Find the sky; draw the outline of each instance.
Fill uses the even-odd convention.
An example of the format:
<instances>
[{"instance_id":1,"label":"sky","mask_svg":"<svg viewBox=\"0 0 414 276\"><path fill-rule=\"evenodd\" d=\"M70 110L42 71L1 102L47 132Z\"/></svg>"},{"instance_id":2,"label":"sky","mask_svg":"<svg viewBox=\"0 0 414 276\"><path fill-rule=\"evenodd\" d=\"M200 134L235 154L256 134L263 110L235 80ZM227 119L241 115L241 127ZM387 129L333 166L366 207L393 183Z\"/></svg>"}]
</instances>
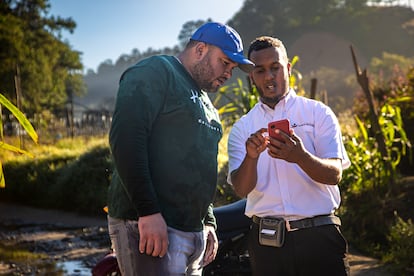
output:
<instances>
[{"instance_id":1,"label":"sky","mask_svg":"<svg viewBox=\"0 0 414 276\"><path fill-rule=\"evenodd\" d=\"M56 0L49 0L50 6L49 15L59 16L63 18L72 18L77 25L72 35L66 31L62 33L63 39L69 42L73 50L82 52L81 59L86 70L91 69L96 71L99 64L109 59L114 63L123 54L130 54L134 48L143 53L150 47L154 49L161 49L165 47L172 47L178 44L178 36L184 23L191 21L212 19L214 21L225 23L235 15L242 7L244 0L210 0L206 1L184 0Z\"/></svg>"}]
</instances>

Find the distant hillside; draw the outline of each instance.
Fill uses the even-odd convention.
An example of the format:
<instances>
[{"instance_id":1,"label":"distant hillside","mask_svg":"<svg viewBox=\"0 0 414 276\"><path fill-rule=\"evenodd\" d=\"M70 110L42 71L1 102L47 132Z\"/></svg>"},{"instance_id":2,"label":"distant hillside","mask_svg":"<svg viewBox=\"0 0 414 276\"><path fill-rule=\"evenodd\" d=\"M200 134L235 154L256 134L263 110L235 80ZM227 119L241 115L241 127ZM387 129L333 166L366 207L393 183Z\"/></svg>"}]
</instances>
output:
<instances>
[{"instance_id":1,"label":"distant hillside","mask_svg":"<svg viewBox=\"0 0 414 276\"><path fill-rule=\"evenodd\" d=\"M352 41L348 40L333 33L314 31L316 32L311 32L305 33L298 37L289 48L289 56L299 56L300 58L299 69L301 72L308 73L321 67L327 67L354 73L354 68L351 57L350 45L353 45ZM367 67L369 61L365 55L354 45L354 49L358 58L359 64L363 67Z\"/></svg>"},{"instance_id":2,"label":"distant hillside","mask_svg":"<svg viewBox=\"0 0 414 276\"><path fill-rule=\"evenodd\" d=\"M251 0L245 2L244 6L228 23L241 33L247 51L249 43L257 36L266 35L276 36L284 41L290 57L299 56L300 62L295 66L305 77L304 81L305 89L309 91L310 78L318 78L318 91L328 91L330 103L334 108L342 109L352 105L353 94L357 88L355 80L353 86L349 84L349 76L355 74L351 57L350 48L352 44L356 52L359 64L362 68L367 68L372 57L380 57L384 51L401 55L407 57L414 57L414 12L411 8L403 7L365 7L353 12L343 9L332 10L321 16L313 10L318 8L310 1L304 3L312 7L308 11L306 6L301 10L291 10L289 14L279 12L275 3L282 3L275 0ZM156 54L176 54L179 50L177 46L172 49L168 48L157 50L150 49L143 53L133 50L131 55L123 55L115 64L102 63L97 72L88 73L84 78L88 89L87 95L79 100L80 104L95 109L103 108L112 110L120 76L127 67L148 56ZM307 12L308 19L293 25L289 22L296 18L300 19L305 18L300 12ZM236 70L233 79L240 78L244 81L246 75ZM283 2L286 6L291 2Z\"/></svg>"}]
</instances>

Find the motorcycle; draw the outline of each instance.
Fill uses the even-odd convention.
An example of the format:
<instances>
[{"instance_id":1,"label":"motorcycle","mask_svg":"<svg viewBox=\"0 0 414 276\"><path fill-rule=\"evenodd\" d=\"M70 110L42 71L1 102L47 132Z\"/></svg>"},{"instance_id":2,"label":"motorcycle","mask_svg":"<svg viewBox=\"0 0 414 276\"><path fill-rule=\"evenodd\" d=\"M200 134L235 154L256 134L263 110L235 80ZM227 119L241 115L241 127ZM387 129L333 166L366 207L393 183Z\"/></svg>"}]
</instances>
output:
<instances>
[{"instance_id":1,"label":"motorcycle","mask_svg":"<svg viewBox=\"0 0 414 276\"><path fill-rule=\"evenodd\" d=\"M251 270L247 248L247 238L251 223L251 219L245 216L244 213L246 203L246 199L242 199L235 202L215 208L213 210L217 223L217 229L216 233L219 241L219 245L217 254L215 260L203 269L203 276L220 275L243 276L251 275ZM107 255L93 267L92 272L93 276L121 275L117 263L116 256L113 252Z\"/></svg>"},{"instance_id":2,"label":"motorcycle","mask_svg":"<svg viewBox=\"0 0 414 276\"><path fill-rule=\"evenodd\" d=\"M219 241L219 248L215 260L203 269L203 276L218 275L225 275L238 276L251 275L251 271L248 252L247 249L247 238L251 223L251 219L244 215L244 212L246 204L246 199L242 199L229 204L214 208L213 212L216 218L217 224L217 229L216 233Z\"/></svg>"}]
</instances>

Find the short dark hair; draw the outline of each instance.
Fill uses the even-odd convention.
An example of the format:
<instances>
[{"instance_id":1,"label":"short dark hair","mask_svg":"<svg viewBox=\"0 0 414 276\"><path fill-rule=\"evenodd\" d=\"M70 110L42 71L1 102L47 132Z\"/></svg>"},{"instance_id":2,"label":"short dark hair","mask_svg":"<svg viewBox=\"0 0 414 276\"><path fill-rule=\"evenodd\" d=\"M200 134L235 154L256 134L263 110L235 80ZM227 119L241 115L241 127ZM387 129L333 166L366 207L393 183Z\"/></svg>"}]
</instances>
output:
<instances>
[{"instance_id":1,"label":"short dark hair","mask_svg":"<svg viewBox=\"0 0 414 276\"><path fill-rule=\"evenodd\" d=\"M282 41L276 38L268 36L260 36L262 37L258 37L254 40L251 43L248 50L248 58L250 59L251 54L253 51L257 51L268 48L275 47L273 48L278 48L282 50L282 54L284 54L287 61L288 61L288 58L286 49Z\"/></svg>"}]
</instances>

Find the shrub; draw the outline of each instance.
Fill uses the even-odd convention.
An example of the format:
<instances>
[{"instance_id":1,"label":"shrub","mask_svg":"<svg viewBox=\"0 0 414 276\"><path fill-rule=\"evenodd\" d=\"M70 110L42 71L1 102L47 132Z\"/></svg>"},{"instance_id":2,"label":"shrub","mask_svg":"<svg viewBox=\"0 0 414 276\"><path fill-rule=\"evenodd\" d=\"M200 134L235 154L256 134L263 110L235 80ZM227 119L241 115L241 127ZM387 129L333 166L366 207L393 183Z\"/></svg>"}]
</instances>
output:
<instances>
[{"instance_id":1,"label":"shrub","mask_svg":"<svg viewBox=\"0 0 414 276\"><path fill-rule=\"evenodd\" d=\"M112 165L107 139L102 138L82 138L63 140L53 146L41 145L31 150L36 155L35 159L19 156L6 160L4 167L4 172L7 184L5 188L0 190L0 199L7 200L44 208L59 209L93 215L103 215L102 209L106 204L106 193L112 169Z\"/></svg>"},{"instance_id":2,"label":"shrub","mask_svg":"<svg viewBox=\"0 0 414 276\"><path fill-rule=\"evenodd\" d=\"M410 219L405 221L395 213L395 224L390 228L389 234L387 238L390 245L389 251L385 255L383 259L385 262L390 263L400 271L404 272L408 274L414 272L414 225Z\"/></svg>"},{"instance_id":3,"label":"shrub","mask_svg":"<svg viewBox=\"0 0 414 276\"><path fill-rule=\"evenodd\" d=\"M107 194L107 190L112 169L112 165L109 148L107 147L99 146L90 150L81 156L75 161L62 168L57 175L55 184L51 187L50 192L51 198L55 198L57 204L53 204L56 208L86 214L98 214L102 213L102 209L106 204Z\"/></svg>"},{"instance_id":4,"label":"shrub","mask_svg":"<svg viewBox=\"0 0 414 276\"><path fill-rule=\"evenodd\" d=\"M5 163L4 168L4 172L6 179L7 186L3 189L0 190L0 194L5 199L12 200L26 204L42 207L54 200L54 196L50 197L50 191L55 183L60 170L75 160L75 157L62 156L43 159L35 159L23 161L17 160Z\"/></svg>"}]
</instances>

